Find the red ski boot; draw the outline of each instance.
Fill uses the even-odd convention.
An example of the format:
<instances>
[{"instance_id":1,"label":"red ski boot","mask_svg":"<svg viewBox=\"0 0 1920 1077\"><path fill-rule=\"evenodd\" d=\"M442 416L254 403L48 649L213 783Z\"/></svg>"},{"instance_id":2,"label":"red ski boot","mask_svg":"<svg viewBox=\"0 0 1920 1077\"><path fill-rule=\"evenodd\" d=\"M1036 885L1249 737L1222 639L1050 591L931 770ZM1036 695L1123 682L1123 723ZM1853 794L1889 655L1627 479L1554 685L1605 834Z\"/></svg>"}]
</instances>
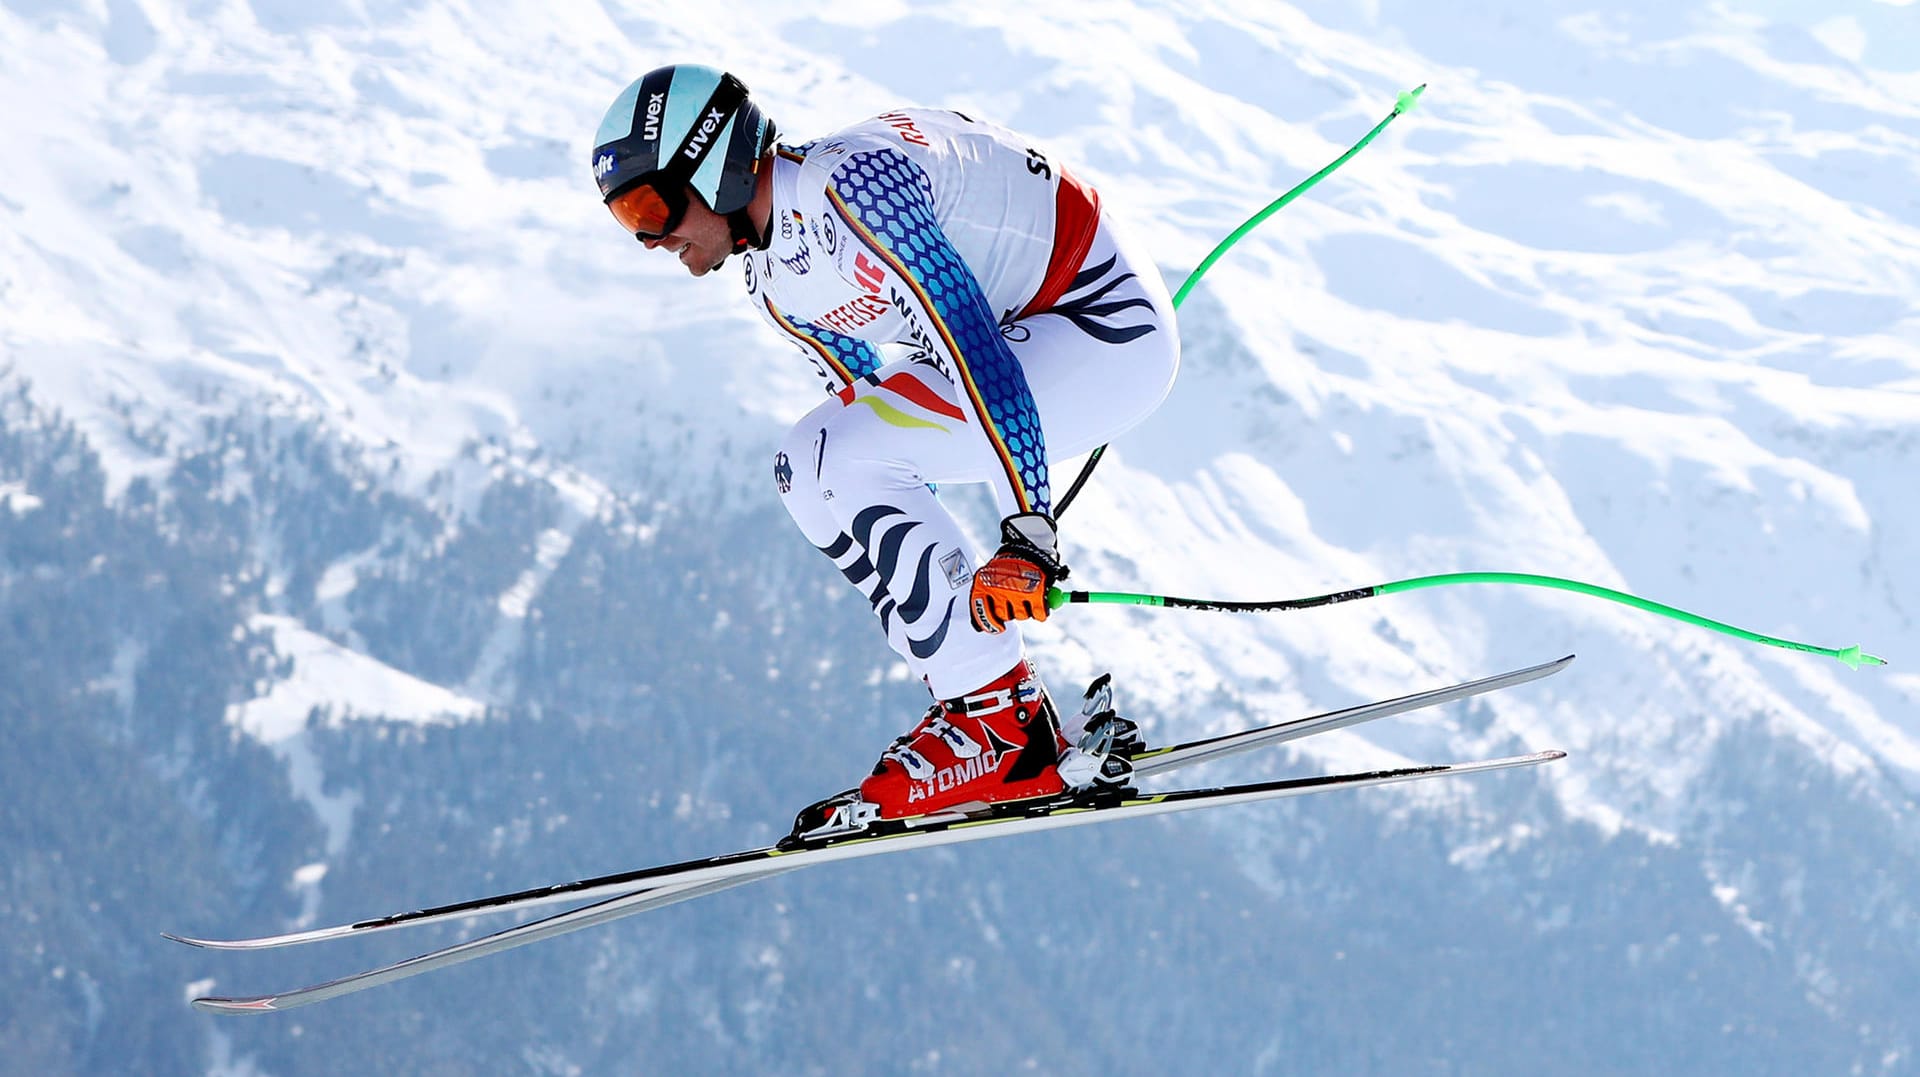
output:
<instances>
[{"instance_id":1,"label":"red ski boot","mask_svg":"<svg viewBox=\"0 0 1920 1077\"><path fill-rule=\"evenodd\" d=\"M858 790L863 800L879 808L879 818L890 819L929 814L967 803L995 803L1055 795L1065 790L1056 765L1064 748L1054 707L1037 675L1023 658L1011 671L975 692L959 698L936 703L913 731L896 741Z\"/></svg>"}]
</instances>

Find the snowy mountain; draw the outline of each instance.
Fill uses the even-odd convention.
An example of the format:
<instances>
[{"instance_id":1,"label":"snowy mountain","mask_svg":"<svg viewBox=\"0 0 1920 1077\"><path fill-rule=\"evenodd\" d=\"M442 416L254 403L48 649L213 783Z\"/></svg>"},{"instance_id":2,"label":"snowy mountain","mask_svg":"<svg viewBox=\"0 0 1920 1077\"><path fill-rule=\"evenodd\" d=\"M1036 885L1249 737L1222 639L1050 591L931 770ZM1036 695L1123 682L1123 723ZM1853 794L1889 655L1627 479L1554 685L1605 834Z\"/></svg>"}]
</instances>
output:
<instances>
[{"instance_id":1,"label":"snowy mountain","mask_svg":"<svg viewBox=\"0 0 1920 1077\"><path fill-rule=\"evenodd\" d=\"M0 779L4 779L0 1073L1189 1072L1920 1073L1920 829L1920 562L1920 4L1881 1L1444 5L1406 3L730 5L697 25L674 6L0 0L0 429ZM813 374L750 315L734 279L690 281L670 258L637 250L595 204L585 162L602 108L639 71L681 59L728 66L796 139L906 103L968 109L1028 133L1101 189L1177 283L1237 223L1338 154L1420 83L1421 108L1229 254L1181 309L1184 369L1167 407L1119 443L1062 523L1076 586L1233 598L1287 598L1451 570L1541 572L1616 587L1764 633L1884 654L1892 666L1856 670L1562 593L1464 586L1263 618L1075 606L1030 636L1060 697L1105 668L1157 742L1337 707L1578 652L1568 674L1483 701L1366 726L1209 771L1209 781L1567 748L1552 768L975 846L800 874L284 1017L216 1023L185 1008L186 995L307 983L467 935L481 926L261 959L180 951L157 932L275 932L767 842L805 801L848 785L924 705L839 577L797 538L764 478L778 435L818 399Z\"/></svg>"}]
</instances>

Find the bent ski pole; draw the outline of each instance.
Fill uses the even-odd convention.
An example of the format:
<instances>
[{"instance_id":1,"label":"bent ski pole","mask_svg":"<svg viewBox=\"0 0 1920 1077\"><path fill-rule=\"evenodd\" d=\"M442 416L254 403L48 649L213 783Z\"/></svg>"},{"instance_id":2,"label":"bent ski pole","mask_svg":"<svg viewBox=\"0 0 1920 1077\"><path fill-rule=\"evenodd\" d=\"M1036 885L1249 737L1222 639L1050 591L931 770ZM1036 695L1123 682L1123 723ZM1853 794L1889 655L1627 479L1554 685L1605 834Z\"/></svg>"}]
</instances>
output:
<instances>
[{"instance_id":1,"label":"bent ski pole","mask_svg":"<svg viewBox=\"0 0 1920 1077\"><path fill-rule=\"evenodd\" d=\"M1307 609L1439 586L1485 583L1545 587L1606 599L1757 644L1831 657L1855 669L1865 665L1887 665L1884 659L1864 652L1860 646L1834 649L1756 633L1621 591L1558 577L1510 572L1463 572L1419 577L1310 597L1268 601L1228 601L1193 599L1141 593L1073 591L1049 588L1048 603L1053 610L1070 603L1101 603L1231 612L1281 612Z\"/></svg>"},{"instance_id":2,"label":"bent ski pole","mask_svg":"<svg viewBox=\"0 0 1920 1077\"><path fill-rule=\"evenodd\" d=\"M1203 276L1226 252L1267 219L1343 165L1363 149L1397 117L1414 109L1427 86L1423 84L1400 94L1393 110L1364 136L1336 159L1285 193L1244 222L1216 246L1189 275L1172 297L1173 306L1177 309ZM1054 509L1055 519L1063 514L1089 479L1108 446L1104 444L1093 450L1079 474Z\"/></svg>"}]
</instances>

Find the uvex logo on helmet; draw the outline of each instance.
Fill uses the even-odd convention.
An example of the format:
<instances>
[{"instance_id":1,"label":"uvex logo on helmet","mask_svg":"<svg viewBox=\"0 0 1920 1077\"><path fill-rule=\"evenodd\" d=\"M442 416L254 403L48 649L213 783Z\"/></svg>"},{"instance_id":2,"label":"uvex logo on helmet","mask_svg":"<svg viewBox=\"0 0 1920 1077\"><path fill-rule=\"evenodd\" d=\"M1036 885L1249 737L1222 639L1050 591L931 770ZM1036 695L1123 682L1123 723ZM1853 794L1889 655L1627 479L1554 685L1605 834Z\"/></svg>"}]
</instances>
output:
<instances>
[{"instance_id":1,"label":"uvex logo on helmet","mask_svg":"<svg viewBox=\"0 0 1920 1077\"><path fill-rule=\"evenodd\" d=\"M714 135L727 119L726 113L716 107L708 112L700 127L688 143L684 156L690 159L698 159Z\"/></svg>"},{"instance_id":2,"label":"uvex logo on helmet","mask_svg":"<svg viewBox=\"0 0 1920 1077\"><path fill-rule=\"evenodd\" d=\"M664 107L666 93L652 93L649 97L643 129L643 137L649 141L658 141L660 134L660 120Z\"/></svg>"}]
</instances>

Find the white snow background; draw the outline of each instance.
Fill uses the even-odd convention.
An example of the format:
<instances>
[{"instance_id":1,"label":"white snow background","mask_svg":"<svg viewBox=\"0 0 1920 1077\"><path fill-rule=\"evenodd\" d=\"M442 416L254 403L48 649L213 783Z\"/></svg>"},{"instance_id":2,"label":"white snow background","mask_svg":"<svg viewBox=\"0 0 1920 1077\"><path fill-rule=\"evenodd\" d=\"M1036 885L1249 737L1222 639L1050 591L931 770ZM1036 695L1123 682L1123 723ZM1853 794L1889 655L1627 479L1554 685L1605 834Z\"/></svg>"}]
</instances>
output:
<instances>
[{"instance_id":1,"label":"white snow background","mask_svg":"<svg viewBox=\"0 0 1920 1077\"><path fill-rule=\"evenodd\" d=\"M1569 674L1492 701L1492 723L1468 729L1439 711L1317 739L1306 749L1327 767L1370 767L1558 746L1573 754L1535 777L1494 777L1396 794L1407 811L1472 814L1477 782L1540 781L1576 818L1665 838L1701 825L1700 770L1731 729L1759 730L1909 813L1920 775L1920 109L1920 6L1909 1L1417 2L723 4L606 4L4 0L0 34L0 359L106 451L115 487L171 464L124 438L127 411L190 444L199 418L248 403L323 422L395 466L394 483L413 493L475 438L506 447L566 486L576 523L656 452L764 446L816 401L813 375L746 308L734 269L702 282L632 244L596 203L586 161L602 109L628 80L659 62L708 61L738 72L795 141L903 103L961 108L1027 132L1092 182L1147 241L1173 286L1238 222L1346 148L1417 83L1430 88L1374 145L1231 252L1181 312L1187 364L1167 406L1117 446L1063 526L1076 586L1234 598L1297 597L1435 572L1502 570L1569 575L1774 635L1883 654L1892 666L1856 671L1562 593L1459 587L1267 618L1074 608L1030 634L1059 692L1102 668L1171 719L1148 733L1167 741L1231 726L1189 703L1227 684L1265 713L1327 709L1578 651ZM294 741L307 712L473 720L506 692L518 618L570 541L562 520L501 602L496 647L462 684L428 685L351 650L351 625L299 625L265 609L288 672L231 720L264 741ZM730 489L658 492L726 510L772 498L757 462ZM1761 933L1733 865L1702 865L1733 926ZM351 812L351 799L327 798L296 744L284 753L320 811ZM34 491L7 487L0 507L34 512ZM341 563L325 587L351 591L355 566Z\"/></svg>"}]
</instances>

